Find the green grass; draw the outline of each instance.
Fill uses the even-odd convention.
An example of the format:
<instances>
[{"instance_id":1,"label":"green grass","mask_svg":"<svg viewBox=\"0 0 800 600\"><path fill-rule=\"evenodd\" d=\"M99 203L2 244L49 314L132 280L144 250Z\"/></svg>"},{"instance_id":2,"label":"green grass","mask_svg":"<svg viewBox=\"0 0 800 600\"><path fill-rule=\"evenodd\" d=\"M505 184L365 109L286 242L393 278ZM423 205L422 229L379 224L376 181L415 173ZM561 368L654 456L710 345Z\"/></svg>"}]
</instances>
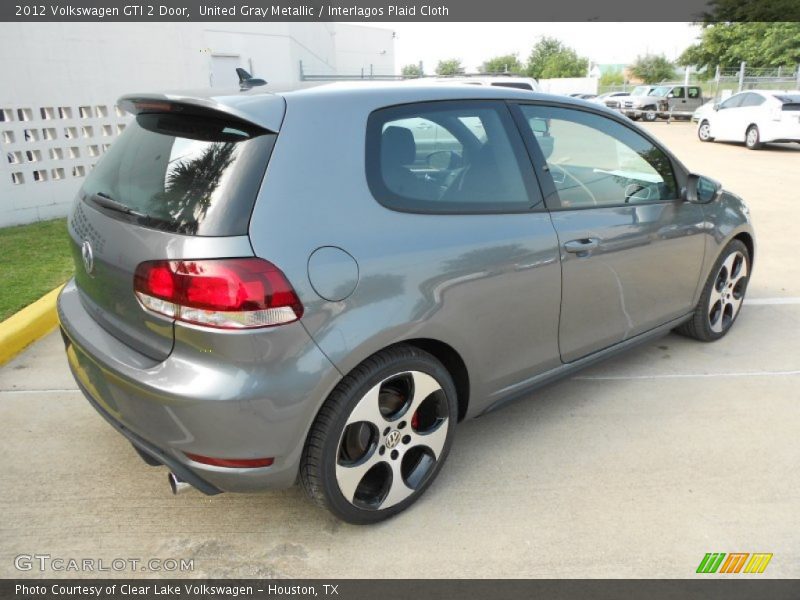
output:
<instances>
[{"instance_id":1,"label":"green grass","mask_svg":"<svg viewBox=\"0 0 800 600\"><path fill-rule=\"evenodd\" d=\"M64 282L72 275L73 267L65 218L32 224L0 229L0 321L4 320Z\"/></svg>"}]
</instances>

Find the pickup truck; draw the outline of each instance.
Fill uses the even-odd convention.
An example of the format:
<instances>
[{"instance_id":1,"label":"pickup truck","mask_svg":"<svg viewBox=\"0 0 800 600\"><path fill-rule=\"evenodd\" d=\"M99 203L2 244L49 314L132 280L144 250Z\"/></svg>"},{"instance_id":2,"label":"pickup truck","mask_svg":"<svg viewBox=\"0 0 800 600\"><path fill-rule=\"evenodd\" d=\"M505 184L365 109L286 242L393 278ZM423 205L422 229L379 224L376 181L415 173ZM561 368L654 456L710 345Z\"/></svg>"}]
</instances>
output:
<instances>
[{"instance_id":1,"label":"pickup truck","mask_svg":"<svg viewBox=\"0 0 800 600\"><path fill-rule=\"evenodd\" d=\"M702 97L702 91L700 86L672 84L663 84L654 87L648 94L631 97L629 102L624 102L620 108L621 112L634 120L641 118L647 121L654 121L658 118L681 118L690 119L695 110L704 104L706 100Z\"/></svg>"}]
</instances>

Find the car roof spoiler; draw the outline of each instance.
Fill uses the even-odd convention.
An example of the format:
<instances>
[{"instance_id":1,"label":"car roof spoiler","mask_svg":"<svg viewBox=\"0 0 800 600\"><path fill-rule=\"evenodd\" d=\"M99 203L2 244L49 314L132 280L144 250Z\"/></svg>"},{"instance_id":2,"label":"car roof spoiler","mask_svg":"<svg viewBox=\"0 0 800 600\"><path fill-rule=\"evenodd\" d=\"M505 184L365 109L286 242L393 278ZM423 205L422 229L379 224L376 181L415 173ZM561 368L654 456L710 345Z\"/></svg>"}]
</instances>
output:
<instances>
[{"instance_id":1,"label":"car roof spoiler","mask_svg":"<svg viewBox=\"0 0 800 600\"><path fill-rule=\"evenodd\" d=\"M285 112L286 105L284 97L260 91L236 92L223 92L217 93L206 91L202 92L180 92L129 94L120 97L117 103L120 108L132 114L159 113L163 112L206 115L210 117L229 118L259 127L274 133L279 132Z\"/></svg>"}]
</instances>

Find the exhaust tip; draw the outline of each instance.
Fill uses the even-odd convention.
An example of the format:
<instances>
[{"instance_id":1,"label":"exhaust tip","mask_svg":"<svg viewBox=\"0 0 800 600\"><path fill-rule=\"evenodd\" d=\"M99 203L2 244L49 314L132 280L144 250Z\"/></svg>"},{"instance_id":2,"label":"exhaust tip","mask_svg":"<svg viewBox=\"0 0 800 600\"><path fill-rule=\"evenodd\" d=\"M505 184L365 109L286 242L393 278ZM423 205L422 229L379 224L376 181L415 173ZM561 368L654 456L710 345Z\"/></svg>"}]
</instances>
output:
<instances>
[{"instance_id":1,"label":"exhaust tip","mask_svg":"<svg viewBox=\"0 0 800 600\"><path fill-rule=\"evenodd\" d=\"M168 475L168 481L173 495L177 495L182 494L190 490L192 486L188 483L182 480L175 473L171 472Z\"/></svg>"}]
</instances>

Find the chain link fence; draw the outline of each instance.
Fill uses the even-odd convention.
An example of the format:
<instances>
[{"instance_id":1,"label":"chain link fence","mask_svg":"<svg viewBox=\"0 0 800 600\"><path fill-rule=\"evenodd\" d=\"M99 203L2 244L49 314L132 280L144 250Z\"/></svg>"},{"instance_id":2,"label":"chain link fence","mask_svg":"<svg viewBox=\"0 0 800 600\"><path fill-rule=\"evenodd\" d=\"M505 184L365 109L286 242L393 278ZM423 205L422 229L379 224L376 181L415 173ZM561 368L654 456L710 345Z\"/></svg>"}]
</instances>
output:
<instances>
[{"instance_id":1,"label":"chain link fence","mask_svg":"<svg viewBox=\"0 0 800 600\"><path fill-rule=\"evenodd\" d=\"M759 68L749 67L743 61L738 68L725 68L717 67L711 77L691 71L684 77L683 81L672 80L662 82L666 84L678 84L697 85L702 88L704 97L710 100L720 101L734 93L745 90L757 89L772 90L800 90L800 64L793 69L784 67L772 68ZM599 86L598 93L615 92L631 92L638 84L628 84L609 86Z\"/></svg>"}]
</instances>

